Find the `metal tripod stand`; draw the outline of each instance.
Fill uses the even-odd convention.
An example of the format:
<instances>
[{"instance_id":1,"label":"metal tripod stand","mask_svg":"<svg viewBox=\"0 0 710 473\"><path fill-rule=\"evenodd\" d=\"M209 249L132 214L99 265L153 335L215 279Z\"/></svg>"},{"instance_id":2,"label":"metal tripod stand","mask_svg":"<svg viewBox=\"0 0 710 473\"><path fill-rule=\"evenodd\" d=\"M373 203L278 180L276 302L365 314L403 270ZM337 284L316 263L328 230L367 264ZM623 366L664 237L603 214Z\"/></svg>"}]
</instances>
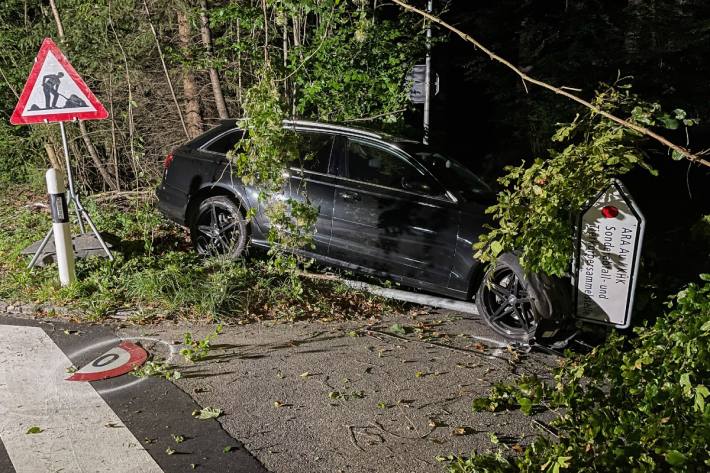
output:
<instances>
[{"instance_id":1,"label":"metal tripod stand","mask_svg":"<svg viewBox=\"0 0 710 473\"><path fill-rule=\"evenodd\" d=\"M59 122L65 160L67 173L69 200L74 204L81 233L85 234L84 219L96 237L102 248L111 261L114 259L112 254L101 236L87 211L82 205L77 194L74 189L73 176L72 174L65 129L63 122ZM50 228L37 250L29 264L27 269L32 269L36 263L53 234L52 228Z\"/></svg>"}]
</instances>

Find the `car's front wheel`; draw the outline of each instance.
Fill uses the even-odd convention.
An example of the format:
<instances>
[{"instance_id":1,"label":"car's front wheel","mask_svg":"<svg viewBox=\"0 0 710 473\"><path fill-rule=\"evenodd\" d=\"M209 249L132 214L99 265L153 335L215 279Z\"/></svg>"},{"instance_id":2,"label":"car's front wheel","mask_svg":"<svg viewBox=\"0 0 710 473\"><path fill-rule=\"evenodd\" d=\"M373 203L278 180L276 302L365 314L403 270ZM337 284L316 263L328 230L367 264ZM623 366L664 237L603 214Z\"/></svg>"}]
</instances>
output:
<instances>
[{"instance_id":1,"label":"car's front wheel","mask_svg":"<svg viewBox=\"0 0 710 473\"><path fill-rule=\"evenodd\" d=\"M545 294L540 294L539 291L526 275L515 254L507 253L500 256L486 273L476 295L476 304L479 312L491 328L508 339L528 343L535 335L541 320L544 315L540 313L539 299L546 299Z\"/></svg>"},{"instance_id":2,"label":"car's front wheel","mask_svg":"<svg viewBox=\"0 0 710 473\"><path fill-rule=\"evenodd\" d=\"M247 228L245 219L237 203L226 196L213 196L201 202L190 225L191 239L196 250L199 254L207 256L226 256L235 259L243 254L247 241Z\"/></svg>"}]
</instances>

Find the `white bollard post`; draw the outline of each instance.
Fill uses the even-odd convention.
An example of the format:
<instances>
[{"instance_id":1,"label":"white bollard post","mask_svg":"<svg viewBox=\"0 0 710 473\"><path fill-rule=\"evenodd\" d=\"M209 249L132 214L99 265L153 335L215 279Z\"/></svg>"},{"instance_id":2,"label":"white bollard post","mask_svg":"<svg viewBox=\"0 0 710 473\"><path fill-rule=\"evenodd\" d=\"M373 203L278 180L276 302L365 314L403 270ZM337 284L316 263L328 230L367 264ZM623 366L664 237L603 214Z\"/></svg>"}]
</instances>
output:
<instances>
[{"instance_id":1,"label":"white bollard post","mask_svg":"<svg viewBox=\"0 0 710 473\"><path fill-rule=\"evenodd\" d=\"M50 202L49 203L52 217L56 256L59 272L60 282L62 286L67 286L76 280L74 252L69 222L69 217L67 203L65 193L65 185L63 177L56 169L50 168L46 173L46 180Z\"/></svg>"}]
</instances>

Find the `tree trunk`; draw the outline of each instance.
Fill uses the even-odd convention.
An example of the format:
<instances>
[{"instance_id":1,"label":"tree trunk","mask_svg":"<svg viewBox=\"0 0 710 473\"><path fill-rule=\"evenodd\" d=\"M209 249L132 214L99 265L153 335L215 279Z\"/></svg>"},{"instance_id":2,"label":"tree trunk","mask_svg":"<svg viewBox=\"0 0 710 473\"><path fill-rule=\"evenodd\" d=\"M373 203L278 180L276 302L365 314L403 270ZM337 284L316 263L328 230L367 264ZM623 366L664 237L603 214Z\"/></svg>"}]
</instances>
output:
<instances>
[{"instance_id":1,"label":"tree trunk","mask_svg":"<svg viewBox=\"0 0 710 473\"><path fill-rule=\"evenodd\" d=\"M50 5L57 29L57 33L59 38L63 40L64 36L64 32L63 27L59 13L56 5L55 0L49 0Z\"/></svg>"},{"instance_id":2,"label":"tree trunk","mask_svg":"<svg viewBox=\"0 0 710 473\"><path fill-rule=\"evenodd\" d=\"M111 190L118 190L118 187L104 164L103 164L93 143L89 136L85 123L80 120L79 123L79 127L81 132L81 136L95 166L105 182Z\"/></svg>"},{"instance_id":3,"label":"tree trunk","mask_svg":"<svg viewBox=\"0 0 710 473\"><path fill-rule=\"evenodd\" d=\"M203 131L203 121L200 108L199 92L194 75L188 66L183 66L183 91L185 99L185 116L188 132L191 138L198 137ZM181 10L177 11L178 32L179 40L186 59L190 59L189 48L191 42L190 31L190 25L186 13Z\"/></svg>"},{"instance_id":4,"label":"tree trunk","mask_svg":"<svg viewBox=\"0 0 710 473\"><path fill-rule=\"evenodd\" d=\"M213 56L213 48L212 35L209 27L208 16L208 7L207 0L201 0L200 6L201 6L200 16L201 24L201 36L208 60L210 64L208 68L212 89L218 114L221 119L227 119L229 116L221 85L219 76L217 71L212 64Z\"/></svg>"},{"instance_id":5,"label":"tree trunk","mask_svg":"<svg viewBox=\"0 0 710 473\"><path fill-rule=\"evenodd\" d=\"M167 84L169 89L179 117L182 127L187 138L190 138L180 105L176 95L172 80L168 71L164 56L156 30L151 18L151 14L146 0L143 0L143 4L145 9L146 17L155 41L156 47L165 76Z\"/></svg>"},{"instance_id":6,"label":"tree trunk","mask_svg":"<svg viewBox=\"0 0 710 473\"><path fill-rule=\"evenodd\" d=\"M51 167L60 171L64 171L64 168L60 159L58 159L56 152L53 146L49 143L44 143L44 147Z\"/></svg>"}]
</instances>

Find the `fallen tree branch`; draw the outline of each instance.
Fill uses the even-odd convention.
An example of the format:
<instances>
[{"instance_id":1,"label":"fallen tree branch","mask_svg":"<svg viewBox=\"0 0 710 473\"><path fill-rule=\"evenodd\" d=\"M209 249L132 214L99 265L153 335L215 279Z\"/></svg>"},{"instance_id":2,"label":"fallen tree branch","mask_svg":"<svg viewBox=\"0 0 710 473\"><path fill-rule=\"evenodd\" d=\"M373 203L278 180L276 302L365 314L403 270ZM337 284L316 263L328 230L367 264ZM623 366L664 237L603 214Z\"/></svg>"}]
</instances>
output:
<instances>
[{"instance_id":1,"label":"fallen tree branch","mask_svg":"<svg viewBox=\"0 0 710 473\"><path fill-rule=\"evenodd\" d=\"M590 110L624 127L651 138L683 156L685 158L694 163L710 167L709 161L681 146L677 145L660 135L642 126L630 122L605 111L585 100L571 93L540 80L531 77L507 60L497 55L471 36L433 15L411 5L402 0L391 0L405 9L418 14L430 21L438 24L456 34L464 40L478 48L491 59L504 65L520 77L524 84L529 83L536 85L568 98L584 106Z\"/></svg>"}]
</instances>

